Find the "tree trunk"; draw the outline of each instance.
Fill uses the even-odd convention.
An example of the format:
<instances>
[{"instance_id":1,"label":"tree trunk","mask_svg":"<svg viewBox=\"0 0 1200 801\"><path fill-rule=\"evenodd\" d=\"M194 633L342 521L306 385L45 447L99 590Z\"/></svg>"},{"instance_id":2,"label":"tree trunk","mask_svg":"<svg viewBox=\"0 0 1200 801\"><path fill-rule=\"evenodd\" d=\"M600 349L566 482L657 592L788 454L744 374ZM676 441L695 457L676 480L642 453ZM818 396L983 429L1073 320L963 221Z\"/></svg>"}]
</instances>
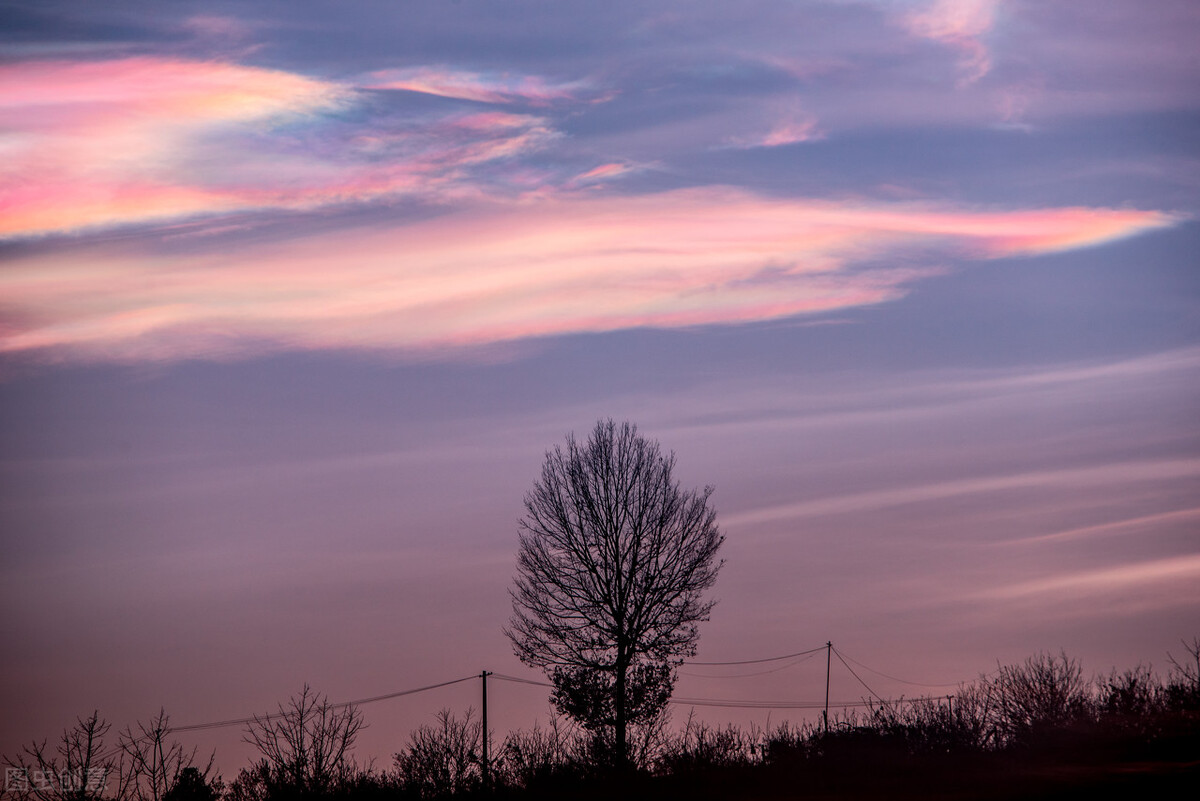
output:
<instances>
[{"instance_id":1,"label":"tree trunk","mask_svg":"<svg viewBox=\"0 0 1200 801\"><path fill-rule=\"evenodd\" d=\"M614 693L616 766L620 770L624 770L628 766L627 723L627 661L623 654L619 654L616 666L616 672Z\"/></svg>"}]
</instances>

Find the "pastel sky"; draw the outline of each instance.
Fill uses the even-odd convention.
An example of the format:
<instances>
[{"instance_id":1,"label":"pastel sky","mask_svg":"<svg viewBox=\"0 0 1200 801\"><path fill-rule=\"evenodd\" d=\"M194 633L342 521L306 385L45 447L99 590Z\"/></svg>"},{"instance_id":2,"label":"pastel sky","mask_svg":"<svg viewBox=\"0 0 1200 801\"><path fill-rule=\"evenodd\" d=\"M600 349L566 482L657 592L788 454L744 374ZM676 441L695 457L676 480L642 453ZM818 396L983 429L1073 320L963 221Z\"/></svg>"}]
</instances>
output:
<instances>
[{"instance_id":1,"label":"pastel sky","mask_svg":"<svg viewBox=\"0 0 1200 801\"><path fill-rule=\"evenodd\" d=\"M49 735L96 707L119 728L164 708L179 725L268 711L307 681L336 700L378 695L489 670L530 677L504 640L521 504L547 449L603 418L628 419L675 454L684 484L710 485L726 542L713 619L701 629L700 661L755 659L833 643L867 665L922 685L952 684L1043 649L1065 649L1095 672L1165 659L1200 628L1200 6L1188 0L1083 4L1069 0L797 0L793 2L63 2L0 3L0 698L0 754ZM768 672L684 666L677 693L682 698L812 701L823 696L824 667L811 660ZM383 761L440 708L478 705L474 684L370 706L359 756ZM544 691L510 683L491 693L498 731L546 719ZM214 749L228 778L250 757L235 728L185 741ZM765 709L701 708L706 720L764 723ZM884 694L943 691L871 675ZM835 670L833 695L858 701L864 688Z\"/></svg>"}]
</instances>

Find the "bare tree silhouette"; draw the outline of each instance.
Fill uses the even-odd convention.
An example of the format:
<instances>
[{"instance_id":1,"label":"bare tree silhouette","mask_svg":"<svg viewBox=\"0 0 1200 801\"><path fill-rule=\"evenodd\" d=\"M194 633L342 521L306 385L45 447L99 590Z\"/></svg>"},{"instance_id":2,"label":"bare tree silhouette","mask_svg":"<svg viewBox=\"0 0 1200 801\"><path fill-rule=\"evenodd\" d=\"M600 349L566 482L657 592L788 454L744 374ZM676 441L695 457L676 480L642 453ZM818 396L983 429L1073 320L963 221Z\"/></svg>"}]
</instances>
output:
<instances>
[{"instance_id":1,"label":"bare tree silhouette","mask_svg":"<svg viewBox=\"0 0 1200 801\"><path fill-rule=\"evenodd\" d=\"M248 725L244 740L258 749L263 758L248 775L245 770L238 780L242 784L258 782L266 785L269 797L282 793L303 798L324 796L350 778L356 769L350 754L363 722L361 712L353 705L335 707L306 684L298 695L293 696L274 715L258 716Z\"/></svg>"},{"instance_id":2,"label":"bare tree silhouette","mask_svg":"<svg viewBox=\"0 0 1200 801\"><path fill-rule=\"evenodd\" d=\"M178 741L166 741L166 735L170 732L169 717L163 709L147 722L138 722L135 729L129 726L119 735L121 783L128 801L162 801L179 782L184 772L190 768L196 771L201 781L206 783L215 761L215 752L211 754L205 767L201 770L195 766L197 747L187 752Z\"/></svg>"},{"instance_id":3,"label":"bare tree silhouette","mask_svg":"<svg viewBox=\"0 0 1200 801\"><path fill-rule=\"evenodd\" d=\"M694 655L699 622L707 619L714 602L702 596L714 584L721 562L715 557L723 540L708 500L714 488L683 491L673 476L675 454L662 455L658 443L639 436L634 424L599 421L584 444L569 435L565 445L547 453L540 480L524 498L526 515L521 519L517 575L512 593L514 613L506 632L522 662L545 670L554 684L554 704L595 734L610 741L616 763L627 764L629 726L653 721L668 701L682 657Z\"/></svg>"},{"instance_id":4,"label":"bare tree silhouette","mask_svg":"<svg viewBox=\"0 0 1200 801\"><path fill-rule=\"evenodd\" d=\"M104 740L111 726L95 711L88 716L78 718L74 726L65 730L55 748L51 750L45 740L27 745L17 757L4 759L8 770L5 790L14 794L18 801L95 801L105 796L109 779L115 777L120 781L122 773L115 758L116 752L105 751ZM124 798L124 786L117 786L115 798Z\"/></svg>"},{"instance_id":5,"label":"bare tree silhouette","mask_svg":"<svg viewBox=\"0 0 1200 801\"><path fill-rule=\"evenodd\" d=\"M462 718L455 717L448 708L438 714L438 726L422 725L411 734L409 742L405 750L395 755L396 773L405 791L419 798L435 798L467 793L482 786L483 780L481 754L483 731L481 721L474 718L474 709L468 709Z\"/></svg>"}]
</instances>

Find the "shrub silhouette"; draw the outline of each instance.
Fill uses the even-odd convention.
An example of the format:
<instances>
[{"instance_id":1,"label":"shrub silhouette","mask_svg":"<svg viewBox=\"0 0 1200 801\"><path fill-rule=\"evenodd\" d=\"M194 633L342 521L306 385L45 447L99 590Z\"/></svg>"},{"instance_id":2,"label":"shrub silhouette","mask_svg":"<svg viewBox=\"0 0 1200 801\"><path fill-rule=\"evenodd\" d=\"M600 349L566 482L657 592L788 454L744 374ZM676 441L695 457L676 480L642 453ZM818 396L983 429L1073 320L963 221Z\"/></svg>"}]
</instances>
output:
<instances>
[{"instance_id":1,"label":"shrub silhouette","mask_svg":"<svg viewBox=\"0 0 1200 801\"><path fill-rule=\"evenodd\" d=\"M461 719L455 716L446 708L438 713L436 726L423 725L413 732L405 750L396 754L394 758L397 778L402 789L412 796L423 799L444 797L477 790L482 785L481 745L483 733L481 723L473 719L474 710L469 708Z\"/></svg>"},{"instance_id":2,"label":"shrub silhouette","mask_svg":"<svg viewBox=\"0 0 1200 801\"><path fill-rule=\"evenodd\" d=\"M501 750L501 780L510 787L526 789L561 782L581 776L584 771L583 761L586 754L586 744L577 728L558 716L552 716L546 729L536 725L529 731L514 731L507 736Z\"/></svg>"},{"instance_id":3,"label":"shrub silhouette","mask_svg":"<svg viewBox=\"0 0 1200 801\"><path fill-rule=\"evenodd\" d=\"M95 801L105 796L109 780L116 777L120 786L121 770L112 752L105 752L104 741L111 725L101 717L98 710L85 717L79 717L73 726L64 730L54 749L49 748L45 740L27 745L16 757L5 757L6 768L25 778L24 786L9 787L6 775L6 790L18 801ZM125 787L117 786L117 795L124 795Z\"/></svg>"},{"instance_id":4,"label":"shrub silhouette","mask_svg":"<svg viewBox=\"0 0 1200 801\"><path fill-rule=\"evenodd\" d=\"M1040 652L1019 665L1001 666L991 683L993 726L996 741L1003 746L1032 746L1040 743L1057 732L1087 720L1092 710L1089 686L1078 663L1064 654L1056 656Z\"/></svg>"},{"instance_id":5,"label":"shrub silhouette","mask_svg":"<svg viewBox=\"0 0 1200 801\"><path fill-rule=\"evenodd\" d=\"M605 799L615 797L690 799L795 797L799 788L809 798L1008 798L1093 797L1103 791L1137 798L1192 794L1200 773L1200 693L1193 644L1163 679L1146 665L1085 679L1078 663L1064 655L1039 654L961 686L951 698L921 698L873 703L864 711L835 714L828 729L809 723L784 723L769 731L704 724L691 715L679 731L668 732L666 714L631 732L630 746L643 770L615 772L596 735L562 718L552 718L548 727L509 733L492 764L493 785L482 787L481 726L470 709L460 718L443 709L435 724L418 727L388 773L357 769L346 754L362 720L351 710L341 713L307 688L275 717L255 720L287 741L285 732L341 732L333 741L348 747L324 752L329 780L305 784L295 777L311 769L307 763L288 769L266 757L241 772L227 790L192 764L182 768L160 801L395 801L457 797ZM106 764L102 741L108 725L95 713L66 731L56 751L35 743L7 764L53 767ZM124 780L88 792L73 787L11 793L13 801L144 801L148 797ZM280 754L313 754L307 739L301 749L280 749Z\"/></svg>"},{"instance_id":6,"label":"shrub silhouette","mask_svg":"<svg viewBox=\"0 0 1200 801\"><path fill-rule=\"evenodd\" d=\"M683 730L677 735L668 739L657 762L658 771L668 774L676 774L743 767L756 762L761 753L758 743L760 734L752 728L748 733L731 724L724 727L714 727L697 720L690 714Z\"/></svg>"},{"instance_id":7,"label":"shrub silhouette","mask_svg":"<svg viewBox=\"0 0 1200 801\"><path fill-rule=\"evenodd\" d=\"M188 766L181 771L172 786L163 796L163 801L218 801L222 794L223 788L220 779L210 782L199 769L194 766Z\"/></svg>"},{"instance_id":8,"label":"shrub silhouette","mask_svg":"<svg viewBox=\"0 0 1200 801\"><path fill-rule=\"evenodd\" d=\"M350 756L358 734L364 724L361 713L353 706L334 705L306 684L298 695L291 696L286 706L280 703L277 715L255 716L247 728L244 740L258 749L263 758L249 769L243 769L230 788L230 801L286 801L290 799L305 801L328 796L360 772Z\"/></svg>"}]
</instances>

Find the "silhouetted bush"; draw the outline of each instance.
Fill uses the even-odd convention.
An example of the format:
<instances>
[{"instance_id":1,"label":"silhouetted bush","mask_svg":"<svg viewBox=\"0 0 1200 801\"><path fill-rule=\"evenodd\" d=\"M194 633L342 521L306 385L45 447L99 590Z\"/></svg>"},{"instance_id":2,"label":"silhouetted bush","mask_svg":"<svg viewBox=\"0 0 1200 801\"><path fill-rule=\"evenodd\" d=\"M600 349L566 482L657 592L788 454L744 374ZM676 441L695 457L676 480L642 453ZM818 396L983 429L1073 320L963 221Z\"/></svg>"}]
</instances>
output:
<instances>
[{"instance_id":1,"label":"silhouetted bush","mask_svg":"<svg viewBox=\"0 0 1200 801\"><path fill-rule=\"evenodd\" d=\"M1187 655L1177 660L1172 654L1168 656L1173 669L1165 689L1168 705L1173 710L1181 712L1200 712L1200 637L1195 637L1189 642L1182 643Z\"/></svg>"},{"instance_id":2,"label":"silhouetted bush","mask_svg":"<svg viewBox=\"0 0 1200 801\"><path fill-rule=\"evenodd\" d=\"M167 795L177 787L181 788L176 794L192 791L203 793L205 788L215 798L219 789L208 784L215 760L215 752L211 755L202 769L196 765L195 759L198 750L195 746L188 752L179 741L167 738L170 731L170 718L163 709L148 721L136 723L136 727L128 727L119 735L118 746L121 751L119 768L122 801L165 801Z\"/></svg>"},{"instance_id":3,"label":"silhouetted bush","mask_svg":"<svg viewBox=\"0 0 1200 801\"><path fill-rule=\"evenodd\" d=\"M959 687L953 696L871 702L865 710L835 713L828 725L786 722L771 730L708 725L690 716L681 729L672 733L665 714L631 732L629 752L636 764L615 771L611 744L563 718L553 717L548 726L512 732L493 754L489 786L483 784L482 727L470 709L461 719L443 709L434 725L419 726L388 772L359 769L346 755L361 722L351 709L342 714L306 689L275 717L257 719L259 737L277 737L257 763L241 771L227 789L194 766L154 756L158 776L168 765L182 765L169 785L154 781L138 789L124 778L97 789L58 787L46 792L12 793L13 801L139 801L149 801L164 786L160 801L400 801L441 798L570 799L647 798L663 799L786 798L1092 798L1102 790L1131 797L1187 796L1200 780L1200 639L1192 641L1164 679L1145 666L1085 679L1078 663L1064 655L1039 654ZM105 761L101 743L108 726L95 713L65 732L56 750L36 743L7 764L42 770L70 770L83 765L108 765L118 778L132 775ZM136 739L158 755L161 742L146 733L165 731L165 715ZM320 754L319 769L305 761ZM327 779L302 779L316 771Z\"/></svg>"},{"instance_id":4,"label":"silhouetted bush","mask_svg":"<svg viewBox=\"0 0 1200 801\"><path fill-rule=\"evenodd\" d=\"M223 783L218 779L209 779L201 770L194 766L187 766L180 772L172 785L163 796L162 801L218 801L224 791Z\"/></svg>"},{"instance_id":5,"label":"silhouetted bush","mask_svg":"<svg viewBox=\"0 0 1200 801\"><path fill-rule=\"evenodd\" d=\"M991 706L995 742L1004 747L1027 747L1042 744L1062 731L1087 722L1092 714L1093 702L1089 685L1078 663L1064 654L1057 656L1042 653L1026 659L1021 665L1001 666L990 683L993 702Z\"/></svg>"},{"instance_id":6,"label":"silhouetted bush","mask_svg":"<svg viewBox=\"0 0 1200 801\"><path fill-rule=\"evenodd\" d=\"M112 752L105 749L104 742L111 725L101 717L98 710L85 717L79 717L74 725L64 731L53 749L49 748L46 741L31 743L14 757L5 757L6 773L5 792L16 801L98 801L105 798L124 798L128 788L122 780L124 775Z\"/></svg>"},{"instance_id":7,"label":"silhouetted bush","mask_svg":"<svg viewBox=\"0 0 1200 801\"><path fill-rule=\"evenodd\" d=\"M581 761L586 753L586 746L576 725L558 716L552 716L546 729L536 725L529 731L515 731L509 734L502 747L500 760L501 780L506 786L525 789L577 778L585 772Z\"/></svg>"},{"instance_id":8,"label":"silhouetted bush","mask_svg":"<svg viewBox=\"0 0 1200 801\"><path fill-rule=\"evenodd\" d=\"M262 759L249 768L241 771L229 788L229 801L312 801L332 796L361 771L350 756L357 736L363 725L361 713L353 706L333 705L306 684L299 694L292 696L286 705L280 704L277 715L255 716L247 727L245 741L255 746L262 755Z\"/></svg>"},{"instance_id":9,"label":"silhouetted bush","mask_svg":"<svg viewBox=\"0 0 1200 801\"><path fill-rule=\"evenodd\" d=\"M470 708L461 719L455 716L446 708L438 714L436 726L423 725L413 732L405 750L394 755L395 767L399 785L407 795L423 799L440 798L477 790L482 784L481 750L483 731L481 723L473 719L474 711Z\"/></svg>"},{"instance_id":10,"label":"silhouetted bush","mask_svg":"<svg viewBox=\"0 0 1200 801\"><path fill-rule=\"evenodd\" d=\"M746 766L757 761L761 750L756 747L760 737L756 730L747 732L736 726L714 727L689 717L682 731L666 739L657 762L658 772L668 774L715 770Z\"/></svg>"}]
</instances>

